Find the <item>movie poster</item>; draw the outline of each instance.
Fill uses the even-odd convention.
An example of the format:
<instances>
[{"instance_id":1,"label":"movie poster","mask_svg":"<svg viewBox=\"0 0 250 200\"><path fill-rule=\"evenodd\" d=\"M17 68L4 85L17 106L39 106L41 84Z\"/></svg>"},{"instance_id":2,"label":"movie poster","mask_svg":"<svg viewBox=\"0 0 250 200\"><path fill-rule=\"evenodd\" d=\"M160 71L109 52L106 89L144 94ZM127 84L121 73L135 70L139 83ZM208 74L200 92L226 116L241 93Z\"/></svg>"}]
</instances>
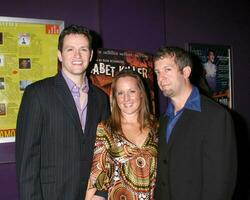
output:
<instances>
[{"instance_id":1,"label":"movie poster","mask_svg":"<svg viewBox=\"0 0 250 200\"><path fill-rule=\"evenodd\" d=\"M211 93L211 97L221 104L226 106L232 108L233 103L232 94L232 78L231 55L231 50L229 46L219 45L192 44L188 44L188 50L199 58L203 68L203 81L204 79L203 85L209 95Z\"/></svg>"},{"instance_id":2,"label":"movie poster","mask_svg":"<svg viewBox=\"0 0 250 200\"><path fill-rule=\"evenodd\" d=\"M63 27L64 23L60 21L44 20L20 18L0 17L0 143L11 142L15 142L15 131L17 115L24 89L33 82L56 74L57 70L57 46L59 34Z\"/></svg>"},{"instance_id":3,"label":"movie poster","mask_svg":"<svg viewBox=\"0 0 250 200\"><path fill-rule=\"evenodd\" d=\"M147 91L151 102L152 102L152 111L155 112L155 99L153 79L154 74L153 65L153 59L151 54L141 52L133 51L122 50L106 49L97 49L97 58L91 71L91 75L90 77L93 83L94 84L102 89L110 96L111 85L113 77L119 72L125 69L128 70L132 70L137 72L145 79Z\"/></svg>"}]
</instances>

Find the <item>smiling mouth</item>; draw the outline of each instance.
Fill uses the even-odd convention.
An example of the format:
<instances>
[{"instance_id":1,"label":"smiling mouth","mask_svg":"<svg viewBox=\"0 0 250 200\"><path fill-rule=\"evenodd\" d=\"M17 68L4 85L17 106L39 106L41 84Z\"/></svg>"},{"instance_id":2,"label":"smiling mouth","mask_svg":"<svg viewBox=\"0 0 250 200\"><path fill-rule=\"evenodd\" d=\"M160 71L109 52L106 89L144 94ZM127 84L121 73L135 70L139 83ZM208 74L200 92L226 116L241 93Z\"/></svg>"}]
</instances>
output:
<instances>
[{"instance_id":1,"label":"smiling mouth","mask_svg":"<svg viewBox=\"0 0 250 200\"><path fill-rule=\"evenodd\" d=\"M75 65L81 65L82 63L82 61L73 61L72 63Z\"/></svg>"},{"instance_id":2,"label":"smiling mouth","mask_svg":"<svg viewBox=\"0 0 250 200\"><path fill-rule=\"evenodd\" d=\"M127 108L132 106L131 102L130 104L124 104L124 107L128 107Z\"/></svg>"}]
</instances>

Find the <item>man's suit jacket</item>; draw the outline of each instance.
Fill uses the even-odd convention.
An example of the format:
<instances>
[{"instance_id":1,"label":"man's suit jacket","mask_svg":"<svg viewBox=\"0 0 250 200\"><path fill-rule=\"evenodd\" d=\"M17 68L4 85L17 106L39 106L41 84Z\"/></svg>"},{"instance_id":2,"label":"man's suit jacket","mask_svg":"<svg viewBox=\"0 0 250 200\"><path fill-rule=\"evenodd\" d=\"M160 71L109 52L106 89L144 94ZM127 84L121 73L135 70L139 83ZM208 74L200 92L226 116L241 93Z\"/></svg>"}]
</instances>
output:
<instances>
[{"instance_id":1,"label":"man's suit jacket","mask_svg":"<svg viewBox=\"0 0 250 200\"><path fill-rule=\"evenodd\" d=\"M89 86L87 112L85 131L83 132L75 103L71 93L61 73L56 76L39 81L27 87L24 93L18 116L16 134L16 158L17 174L20 197L20 200L75 200L82 199L85 195L88 180L91 167L97 124L109 115L109 108L107 96L99 89L91 84Z\"/></svg>"},{"instance_id":2,"label":"man's suit jacket","mask_svg":"<svg viewBox=\"0 0 250 200\"><path fill-rule=\"evenodd\" d=\"M236 148L233 124L232 120L228 111L221 106L206 97L201 96L201 112L189 110L184 110L172 131L168 144L166 144L166 133L167 117L163 116L160 120L160 125L158 153L158 168L155 195L155 200L227 200L231 199L235 184L237 163L236 156Z\"/></svg>"}]
</instances>

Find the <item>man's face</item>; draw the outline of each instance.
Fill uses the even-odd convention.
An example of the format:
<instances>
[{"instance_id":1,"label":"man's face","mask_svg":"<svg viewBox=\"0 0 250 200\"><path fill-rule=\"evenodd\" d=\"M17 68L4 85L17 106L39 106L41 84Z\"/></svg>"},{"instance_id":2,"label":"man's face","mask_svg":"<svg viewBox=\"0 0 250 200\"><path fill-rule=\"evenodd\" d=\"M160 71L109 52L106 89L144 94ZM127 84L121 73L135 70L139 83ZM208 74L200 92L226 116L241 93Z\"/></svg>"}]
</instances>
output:
<instances>
[{"instance_id":1,"label":"man's face","mask_svg":"<svg viewBox=\"0 0 250 200\"><path fill-rule=\"evenodd\" d=\"M62 69L63 71L68 77L77 76L84 74L92 58L93 52L89 47L89 42L86 36L85 36L81 34L69 34L71 35L66 35L64 39L62 51L58 51L58 58L62 63Z\"/></svg>"},{"instance_id":2,"label":"man's face","mask_svg":"<svg viewBox=\"0 0 250 200\"><path fill-rule=\"evenodd\" d=\"M213 64L215 57L214 53L210 51L208 54L208 60L212 62Z\"/></svg>"},{"instance_id":3,"label":"man's face","mask_svg":"<svg viewBox=\"0 0 250 200\"><path fill-rule=\"evenodd\" d=\"M174 57L162 57L164 58L155 61L155 72L157 76L157 80L159 88L160 88L165 96L172 98L176 96L178 96L181 91L183 84L184 86L185 79L181 71L180 71L178 66L175 62L175 61Z\"/></svg>"},{"instance_id":4,"label":"man's face","mask_svg":"<svg viewBox=\"0 0 250 200\"><path fill-rule=\"evenodd\" d=\"M29 67L28 66L28 61L25 59L21 61L21 66L25 68Z\"/></svg>"}]
</instances>

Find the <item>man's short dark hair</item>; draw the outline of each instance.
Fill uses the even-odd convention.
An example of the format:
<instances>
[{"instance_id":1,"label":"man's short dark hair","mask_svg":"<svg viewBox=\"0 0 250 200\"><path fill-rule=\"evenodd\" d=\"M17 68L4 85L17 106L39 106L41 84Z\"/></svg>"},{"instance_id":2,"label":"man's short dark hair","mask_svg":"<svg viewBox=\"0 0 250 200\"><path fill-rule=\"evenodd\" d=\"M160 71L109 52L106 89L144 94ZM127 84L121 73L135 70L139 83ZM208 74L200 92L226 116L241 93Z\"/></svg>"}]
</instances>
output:
<instances>
[{"instance_id":1,"label":"man's short dark hair","mask_svg":"<svg viewBox=\"0 0 250 200\"><path fill-rule=\"evenodd\" d=\"M211 52L215 55L215 51L212 49L208 49L207 51L207 55L208 57Z\"/></svg>"},{"instance_id":2,"label":"man's short dark hair","mask_svg":"<svg viewBox=\"0 0 250 200\"><path fill-rule=\"evenodd\" d=\"M69 26L64 28L59 37L58 46L58 50L62 51L63 47L63 45L64 39L66 35L75 34L83 35L86 36L89 42L89 49L92 49L92 37L90 33L89 29L83 26L75 25L73 24Z\"/></svg>"},{"instance_id":3,"label":"man's short dark hair","mask_svg":"<svg viewBox=\"0 0 250 200\"><path fill-rule=\"evenodd\" d=\"M160 59L162 59L166 57L173 57L180 70L182 71L184 67L189 66L190 66L192 70L193 64L192 59L190 53L189 53L183 49L178 47L166 47L164 46L159 49L154 56L154 61L156 61Z\"/></svg>"}]
</instances>

